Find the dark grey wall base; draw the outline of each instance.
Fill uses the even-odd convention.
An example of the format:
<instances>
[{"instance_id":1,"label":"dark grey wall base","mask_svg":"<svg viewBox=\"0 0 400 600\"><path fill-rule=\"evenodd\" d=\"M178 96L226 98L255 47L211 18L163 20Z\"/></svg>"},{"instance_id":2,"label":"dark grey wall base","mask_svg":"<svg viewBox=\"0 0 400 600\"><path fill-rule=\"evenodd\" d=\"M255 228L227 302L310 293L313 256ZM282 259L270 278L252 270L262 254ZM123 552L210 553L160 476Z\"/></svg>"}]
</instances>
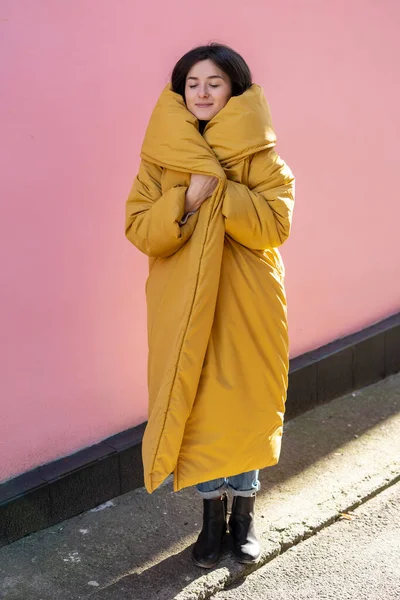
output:
<instances>
[{"instance_id":1,"label":"dark grey wall base","mask_svg":"<svg viewBox=\"0 0 400 600\"><path fill-rule=\"evenodd\" d=\"M72 455L35 469L0 485L0 547L28 534L55 524L98 505L114 497L143 485L143 474L141 456L141 442L145 424L120 433ZM325 403L354 389L366 386L400 370L400 313L365 329L292 360L290 364L289 387L286 408L286 421L321 403Z\"/></svg>"},{"instance_id":2,"label":"dark grey wall base","mask_svg":"<svg viewBox=\"0 0 400 600\"><path fill-rule=\"evenodd\" d=\"M335 341L315 350L290 360L289 386L286 407L286 421L319 404L327 402L352 390L366 386L390 375L400 371L400 312L365 329Z\"/></svg>"}]
</instances>

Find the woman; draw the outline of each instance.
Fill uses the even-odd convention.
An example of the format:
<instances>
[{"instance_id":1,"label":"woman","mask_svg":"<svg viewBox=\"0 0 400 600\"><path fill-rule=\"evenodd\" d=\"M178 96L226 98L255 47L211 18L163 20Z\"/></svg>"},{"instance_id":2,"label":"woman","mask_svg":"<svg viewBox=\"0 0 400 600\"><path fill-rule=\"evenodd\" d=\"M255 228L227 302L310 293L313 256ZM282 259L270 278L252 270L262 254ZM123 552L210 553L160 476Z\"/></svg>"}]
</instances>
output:
<instances>
[{"instance_id":1,"label":"woman","mask_svg":"<svg viewBox=\"0 0 400 600\"><path fill-rule=\"evenodd\" d=\"M148 361L149 417L143 441L143 457L146 489L151 493L174 471L174 491L194 484L203 499L203 527L192 553L195 564L209 569L218 562L227 525L227 488L233 493L233 503L229 523L235 557L245 563L257 562L261 554L253 526L255 494L259 490L258 469L278 463L287 385L288 349L283 265L277 249L289 236L294 197L294 176L274 150L276 140L263 90L252 82L250 70L241 56L226 46L214 44L193 49L179 60L153 111L142 146L140 168L126 204L126 237L149 258L149 275L146 285L149 354Z\"/></svg>"}]
</instances>

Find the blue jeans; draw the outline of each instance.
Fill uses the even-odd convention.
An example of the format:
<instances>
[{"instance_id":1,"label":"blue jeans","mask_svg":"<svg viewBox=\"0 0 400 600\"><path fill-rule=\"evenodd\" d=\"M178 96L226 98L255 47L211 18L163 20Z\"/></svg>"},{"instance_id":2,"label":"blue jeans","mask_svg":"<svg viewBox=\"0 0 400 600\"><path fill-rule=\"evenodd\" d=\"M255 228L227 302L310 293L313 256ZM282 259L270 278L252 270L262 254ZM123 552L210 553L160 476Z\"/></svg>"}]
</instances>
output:
<instances>
[{"instance_id":1,"label":"blue jeans","mask_svg":"<svg viewBox=\"0 0 400 600\"><path fill-rule=\"evenodd\" d=\"M221 496L228 488L233 496L253 496L260 488L260 483L258 479L259 470L254 470L237 475L225 478L216 479L198 484L196 488L200 495L205 499L211 499Z\"/></svg>"}]
</instances>

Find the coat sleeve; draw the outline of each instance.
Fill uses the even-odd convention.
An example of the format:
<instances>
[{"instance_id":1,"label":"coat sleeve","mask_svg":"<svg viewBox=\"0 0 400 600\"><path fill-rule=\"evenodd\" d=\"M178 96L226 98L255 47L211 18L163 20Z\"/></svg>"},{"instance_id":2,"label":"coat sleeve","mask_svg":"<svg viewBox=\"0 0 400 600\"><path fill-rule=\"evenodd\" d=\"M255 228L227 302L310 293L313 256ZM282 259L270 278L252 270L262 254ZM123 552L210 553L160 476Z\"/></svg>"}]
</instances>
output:
<instances>
[{"instance_id":1,"label":"coat sleeve","mask_svg":"<svg viewBox=\"0 0 400 600\"><path fill-rule=\"evenodd\" d=\"M125 234L128 240L149 257L166 257L170 256L180 249L193 233L198 217L197 213L190 217L184 225L178 225L184 214L186 186L177 186L170 189L163 195L161 188L161 168L149 162L142 160L140 165L139 172L135 179L126 204Z\"/></svg>"},{"instance_id":2,"label":"coat sleeve","mask_svg":"<svg viewBox=\"0 0 400 600\"><path fill-rule=\"evenodd\" d=\"M223 202L222 212L225 219L225 228L227 234L241 244L251 249L266 249L280 246L289 237L294 200L294 177L291 171L273 149L267 149L255 154L250 164L248 186L228 180Z\"/></svg>"}]
</instances>

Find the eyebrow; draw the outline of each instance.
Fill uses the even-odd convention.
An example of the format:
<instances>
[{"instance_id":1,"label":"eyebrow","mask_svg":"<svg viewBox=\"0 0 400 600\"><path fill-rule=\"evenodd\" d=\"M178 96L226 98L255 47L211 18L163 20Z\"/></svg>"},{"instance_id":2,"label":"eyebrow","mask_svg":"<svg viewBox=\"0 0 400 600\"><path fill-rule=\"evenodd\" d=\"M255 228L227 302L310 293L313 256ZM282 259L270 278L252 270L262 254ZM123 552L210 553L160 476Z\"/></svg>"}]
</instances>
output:
<instances>
[{"instance_id":1,"label":"eyebrow","mask_svg":"<svg viewBox=\"0 0 400 600\"><path fill-rule=\"evenodd\" d=\"M207 79L219 78L220 79L224 80L222 76L216 75L211 76L207 77ZM199 78L191 76L187 78L187 80L191 79L195 80L199 80L197 79Z\"/></svg>"}]
</instances>

